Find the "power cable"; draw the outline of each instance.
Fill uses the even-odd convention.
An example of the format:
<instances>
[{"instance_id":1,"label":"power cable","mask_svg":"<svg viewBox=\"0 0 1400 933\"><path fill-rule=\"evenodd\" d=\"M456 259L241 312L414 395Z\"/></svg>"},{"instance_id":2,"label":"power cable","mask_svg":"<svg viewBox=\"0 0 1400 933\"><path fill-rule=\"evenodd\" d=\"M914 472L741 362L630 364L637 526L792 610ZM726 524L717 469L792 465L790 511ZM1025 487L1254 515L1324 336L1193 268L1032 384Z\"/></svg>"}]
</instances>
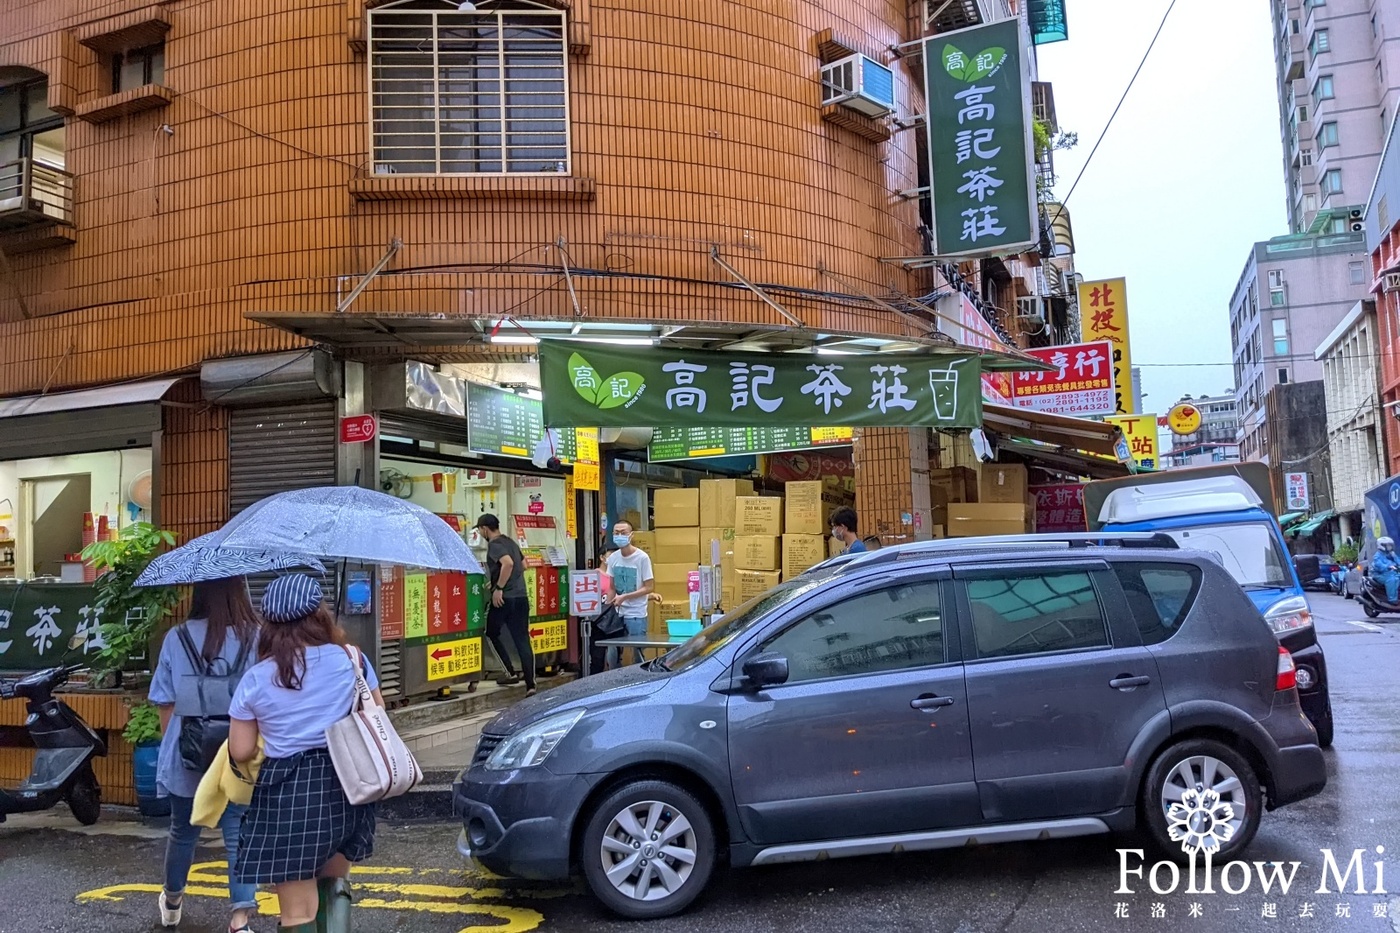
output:
<instances>
[{"instance_id":1,"label":"power cable","mask_svg":"<svg viewBox=\"0 0 1400 933\"><path fill-rule=\"evenodd\" d=\"M1062 199L1052 224L1059 218L1105 137L1144 66L1163 30L1169 16L1176 4L1177 0L1171 0L1154 35L1122 95L1071 186L1066 196Z\"/></svg>"}]
</instances>

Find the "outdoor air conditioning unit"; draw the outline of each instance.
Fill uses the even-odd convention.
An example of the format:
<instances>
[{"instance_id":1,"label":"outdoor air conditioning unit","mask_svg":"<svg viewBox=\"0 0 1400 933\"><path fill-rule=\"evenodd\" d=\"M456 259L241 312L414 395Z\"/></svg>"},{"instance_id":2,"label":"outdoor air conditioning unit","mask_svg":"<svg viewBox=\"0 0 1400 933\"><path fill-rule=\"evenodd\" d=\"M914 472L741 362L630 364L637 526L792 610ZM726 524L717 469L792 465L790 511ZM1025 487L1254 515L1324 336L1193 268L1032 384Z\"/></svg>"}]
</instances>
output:
<instances>
[{"instance_id":1,"label":"outdoor air conditioning unit","mask_svg":"<svg viewBox=\"0 0 1400 933\"><path fill-rule=\"evenodd\" d=\"M1383 291L1388 293L1400 291L1400 273L1388 273L1384 275L1383 284Z\"/></svg>"},{"instance_id":2,"label":"outdoor air conditioning unit","mask_svg":"<svg viewBox=\"0 0 1400 933\"><path fill-rule=\"evenodd\" d=\"M883 117L895 111L894 76L891 69L861 54L855 54L822 66L822 105L838 104L873 118Z\"/></svg>"},{"instance_id":3,"label":"outdoor air conditioning unit","mask_svg":"<svg viewBox=\"0 0 1400 933\"><path fill-rule=\"evenodd\" d=\"M1031 328L1040 328L1044 327L1046 320L1044 308L1044 299L1039 296L1017 298L1017 318L1024 327Z\"/></svg>"},{"instance_id":4,"label":"outdoor air conditioning unit","mask_svg":"<svg viewBox=\"0 0 1400 933\"><path fill-rule=\"evenodd\" d=\"M1364 210L1359 208L1350 209L1349 216L1351 220L1364 220Z\"/></svg>"},{"instance_id":5,"label":"outdoor air conditioning unit","mask_svg":"<svg viewBox=\"0 0 1400 933\"><path fill-rule=\"evenodd\" d=\"M1354 220L1350 223L1350 232L1363 232L1365 228L1364 221Z\"/></svg>"}]
</instances>

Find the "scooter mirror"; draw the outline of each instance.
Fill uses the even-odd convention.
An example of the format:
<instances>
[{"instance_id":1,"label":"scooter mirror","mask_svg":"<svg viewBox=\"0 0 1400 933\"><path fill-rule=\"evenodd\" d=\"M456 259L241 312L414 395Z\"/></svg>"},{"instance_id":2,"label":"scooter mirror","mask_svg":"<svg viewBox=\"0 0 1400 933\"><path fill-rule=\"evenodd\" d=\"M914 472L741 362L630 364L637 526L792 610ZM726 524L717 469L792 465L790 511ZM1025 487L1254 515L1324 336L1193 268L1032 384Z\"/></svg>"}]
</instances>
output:
<instances>
[{"instance_id":1,"label":"scooter mirror","mask_svg":"<svg viewBox=\"0 0 1400 933\"><path fill-rule=\"evenodd\" d=\"M70 650L76 650L84 646L88 639L86 633L75 634L68 642L68 646Z\"/></svg>"}]
</instances>

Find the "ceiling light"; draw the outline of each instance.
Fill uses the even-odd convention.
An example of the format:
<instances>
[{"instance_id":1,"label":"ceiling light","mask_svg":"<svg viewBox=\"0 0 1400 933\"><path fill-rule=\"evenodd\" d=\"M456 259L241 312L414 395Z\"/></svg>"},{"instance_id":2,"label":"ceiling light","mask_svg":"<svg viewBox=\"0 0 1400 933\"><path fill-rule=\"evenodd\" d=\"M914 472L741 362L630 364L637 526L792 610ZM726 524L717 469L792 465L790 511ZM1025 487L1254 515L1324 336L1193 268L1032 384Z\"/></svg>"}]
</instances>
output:
<instances>
[{"instance_id":1,"label":"ceiling light","mask_svg":"<svg viewBox=\"0 0 1400 933\"><path fill-rule=\"evenodd\" d=\"M457 7L458 12L473 12L477 11L476 4L470 0L462 0Z\"/></svg>"},{"instance_id":2,"label":"ceiling light","mask_svg":"<svg viewBox=\"0 0 1400 933\"><path fill-rule=\"evenodd\" d=\"M527 335L494 335L489 338L489 342L494 345L527 346L536 346L539 342L538 338Z\"/></svg>"},{"instance_id":3,"label":"ceiling light","mask_svg":"<svg viewBox=\"0 0 1400 933\"><path fill-rule=\"evenodd\" d=\"M613 345L618 346L655 346L659 343L659 339L655 337L625 337L578 336L569 338L571 342L580 342Z\"/></svg>"}]
</instances>

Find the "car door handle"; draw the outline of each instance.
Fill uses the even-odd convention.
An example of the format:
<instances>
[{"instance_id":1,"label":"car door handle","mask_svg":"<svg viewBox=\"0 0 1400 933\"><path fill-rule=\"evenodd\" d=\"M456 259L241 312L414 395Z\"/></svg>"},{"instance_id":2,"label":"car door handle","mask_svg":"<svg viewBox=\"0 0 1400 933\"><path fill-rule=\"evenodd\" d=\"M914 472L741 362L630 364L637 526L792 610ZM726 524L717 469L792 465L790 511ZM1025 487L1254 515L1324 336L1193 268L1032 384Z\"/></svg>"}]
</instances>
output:
<instances>
[{"instance_id":1,"label":"car door handle","mask_svg":"<svg viewBox=\"0 0 1400 933\"><path fill-rule=\"evenodd\" d=\"M925 694L911 701L911 708L924 710L940 708L953 705L954 701L953 697L937 696L930 694Z\"/></svg>"},{"instance_id":2,"label":"car door handle","mask_svg":"<svg viewBox=\"0 0 1400 933\"><path fill-rule=\"evenodd\" d=\"M1135 676L1121 675L1117 678L1110 681L1110 686L1115 689L1123 690L1146 685L1150 683L1150 677L1146 676Z\"/></svg>"}]
</instances>

